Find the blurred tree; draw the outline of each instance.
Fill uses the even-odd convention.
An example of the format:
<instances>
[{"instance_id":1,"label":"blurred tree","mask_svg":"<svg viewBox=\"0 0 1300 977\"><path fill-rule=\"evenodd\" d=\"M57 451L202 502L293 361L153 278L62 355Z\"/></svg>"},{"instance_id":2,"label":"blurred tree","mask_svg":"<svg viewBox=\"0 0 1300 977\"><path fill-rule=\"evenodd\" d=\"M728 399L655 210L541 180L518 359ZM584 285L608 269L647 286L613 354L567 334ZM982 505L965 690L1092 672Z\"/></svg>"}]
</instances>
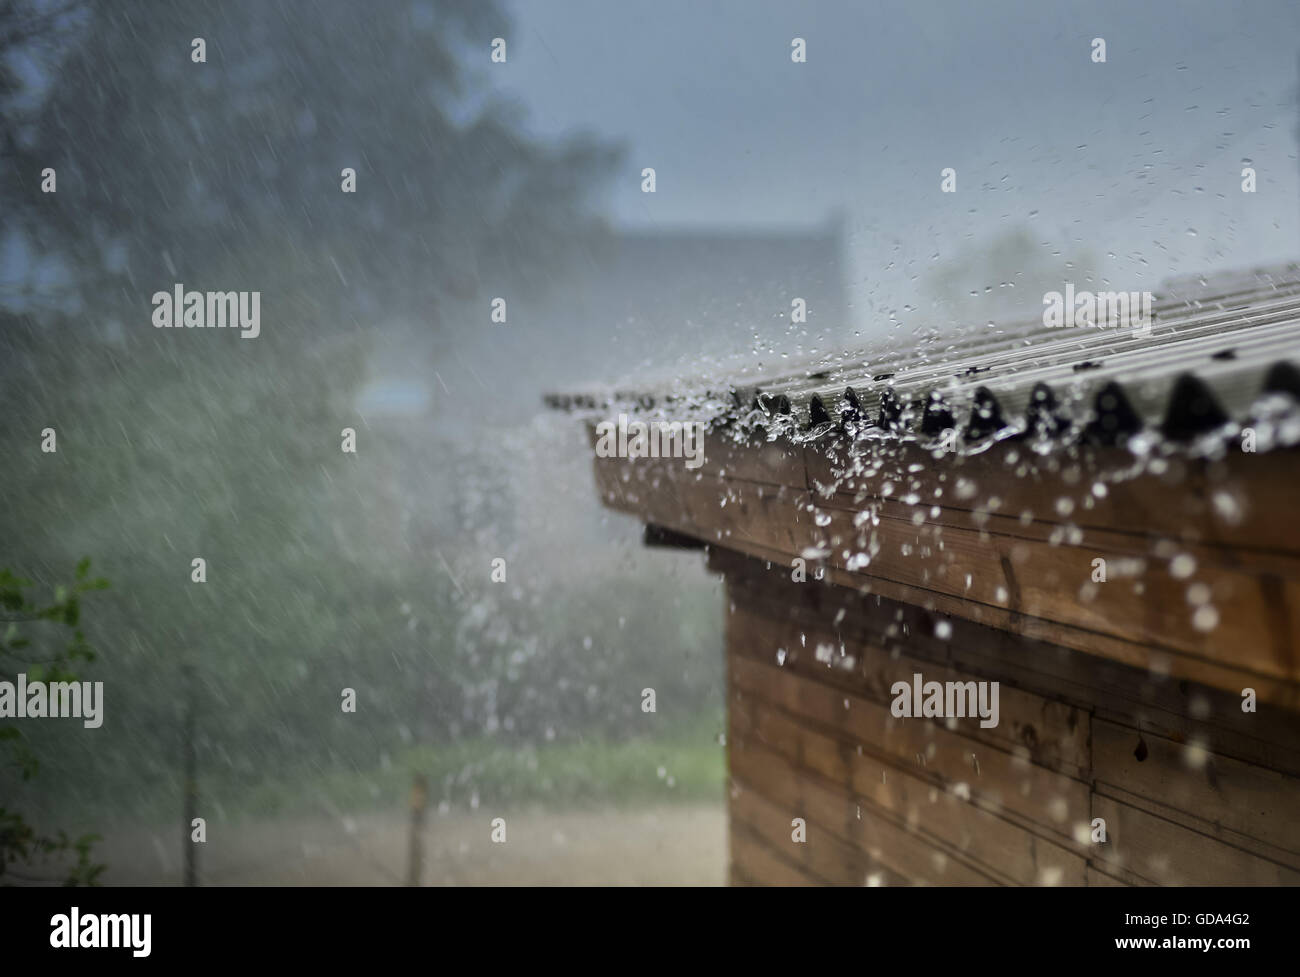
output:
<instances>
[{"instance_id":1,"label":"blurred tree","mask_svg":"<svg viewBox=\"0 0 1300 977\"><path fill-rule=\"evenodd\" d=\"M571 243L600 231L588 194L609 173L615 153L585 138L550 146L527 136L511 113L483 94L491 37L509 35L499 4L479 0L397 3L158 0L128 5L88 0L24 124L23 154L5 161L0 206L21 206L28 264L58 259L67 276L35 282L36 296L0 319L0 358L9 416L0 436L0 456L9 459L0 532L23 565L47 567L85 544L102 554L120 597L97 624L111 672L116 717L97 738L96 775L132 794L149 782L179 794L175 741L183 723L182 674L192 666L200 697L199 767L253 780L288 763L370 762L401 722L427 707L429 662L455 656L451 627L459 596L430 553L409 544L379 550L394 517L375 474L407 446L357 417L355 402L368 346L384 317L405 312L442 335L454 331L446 309L478 292L485 268L512 281L543 281ZM253 341L219 330L154 330L149 296L178 282L190 288L262 291L262 335ZM56 167L59 192L41 195L30 166ZM58 453L40 453L36 433L49 425L59 431ZM339 715L339 690L360 689L357 715ZM358 455L340 452L340 430L358 429ZM419 503L429 521L448 500L433 494ZM339 189L344 167L357 170L357 194ZM190 60L194 37L206 39L206 64ZM195 557L207 560L206 583L190 578ZM424 623L414 631L402 603L417 607ZM442 728L471 717L456 705ZM0 8L0 34L14 8Z\"/></svg>"},{"instance_id":2,"label":"blurred tree","mask_svg":"<svg viewBox=\"0 0 1300 977\"><path fill-rule=\"evenodd\" d=\"M1073 282L1083 289L1098 282L1095 257L1085 248L1069 256L1035 240L1027 226L1014 226L991 238L959 249L939 265L926 282L927 290L955 324L980 330L990 321L1032 321L1041 314L1041 297L1043 292L1062 288L1066 282Z\"/></svg>"},{"instance_id":3,"label":"blurred tree","mask_svg":"<svg viewBox=\"0 0 1300 977\"><path fill-rule=\"evenodd\" d=\"M102 317L106 301L120 304L133 323L148 312L149 295L177 280L193 287L227 288L236 281L282 294L306 293L319 311L366 309L366 299L382 299L385 310L426 316L443 301L475 295L482 268L540 277L571 242L594 229L589 193L616 158L610 148L581 137L553 146L528 138L512 110L483 95L491 37L509 34L500 6L483 0L366 4L335 0L307 4L261 0L158 0L130 5L88 0L87 15L31 129L25 161L42 160L60 172L59 193L40 196L39 244L68 258L76 272L68 286ZM32 200L34 175L15 173L6 194ZM356 193L342 192L343 168L356 170ZM206 41L206 63L193 62L191 41Z\"/></svg>"}]
</instances>

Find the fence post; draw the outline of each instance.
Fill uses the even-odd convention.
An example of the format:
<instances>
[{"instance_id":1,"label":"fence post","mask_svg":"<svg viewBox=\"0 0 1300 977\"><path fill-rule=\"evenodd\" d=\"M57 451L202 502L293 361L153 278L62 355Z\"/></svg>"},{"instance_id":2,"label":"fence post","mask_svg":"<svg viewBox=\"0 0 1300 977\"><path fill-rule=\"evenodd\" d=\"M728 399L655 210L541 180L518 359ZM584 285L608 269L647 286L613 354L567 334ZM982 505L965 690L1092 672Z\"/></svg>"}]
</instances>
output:
<instances>
[{"instance_id":1,"label":"fence post","mask_svg":"<svg viewBox=\"0 0 1300 977\"><path fill-rule=\"evenodd\" d=\"M410 797L410 825L407 886L420 886L423 864L422 831L427 802L427 784L423 775L417 773L414 777Z\"/></svg>"},{"instance_id":2,"label":"fence post","mask_svg":"<svg viewBox=\"0 0 1300 977\"><path fill-rule=\"evenodd\" d=\"M198 882L198 872L197 843L192 839L193 821L198 816L197 755L195 739L196 715L194 667L187 664L184 669L185 681L185 710L183 728L183 772L184 794L183 802L184 874L183 883L187 886L196 886Z\"/></svg>"}]
</instances>

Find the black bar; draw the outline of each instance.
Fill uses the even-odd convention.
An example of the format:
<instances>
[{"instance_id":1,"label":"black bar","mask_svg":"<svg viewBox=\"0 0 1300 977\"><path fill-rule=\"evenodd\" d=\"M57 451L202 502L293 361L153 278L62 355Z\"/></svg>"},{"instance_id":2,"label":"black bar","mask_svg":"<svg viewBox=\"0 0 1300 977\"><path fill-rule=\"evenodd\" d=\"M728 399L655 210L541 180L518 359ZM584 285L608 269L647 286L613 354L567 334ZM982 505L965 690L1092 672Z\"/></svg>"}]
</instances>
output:
<instances>
[{"instance_id":1,"label":"black bar","mask_svg":"<svg viewBox=\"0 0 1300 977\"><path fill-rule=\"evenodd\" d=\"M1296 945L1292 889L1274 888L870 889L855 893L720 890L711 892L556 889L543 894L512 888L469 889L216 887L190 888L0 889L0 927L6 972L18 974L20 962L164 967L284 962L297 970L318 962L334 971L350 959L369 964L408 959L501 965L512 951L536 965L586 959L595 964L643 958L761 958L778 947L811 965L830 952L874 969L885 963L944 972L963 963L1033 961L1039 969L1069 970L1098 961L1183 966L1197 958L1223 968L1289 958ZM76 906L81 914L150 914L150 954L137 958L129 948L53 948L54 918ZM1175 941L1246 940L1249 946L1188 947ZM1118 945L1121 940L1153 940L1154 946Z\"/></svg>"}]
</instances>

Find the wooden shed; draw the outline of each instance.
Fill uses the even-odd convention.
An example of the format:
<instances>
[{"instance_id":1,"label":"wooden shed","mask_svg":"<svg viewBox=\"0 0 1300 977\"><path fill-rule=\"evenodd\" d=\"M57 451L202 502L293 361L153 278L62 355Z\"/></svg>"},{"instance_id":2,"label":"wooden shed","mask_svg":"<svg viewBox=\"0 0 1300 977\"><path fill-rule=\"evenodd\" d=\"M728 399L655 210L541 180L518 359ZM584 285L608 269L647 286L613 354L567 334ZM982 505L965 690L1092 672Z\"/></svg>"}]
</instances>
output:
<instances>
[{"instance_id":1,"label":"wooden shed","mask_svg":"<svg viewBox=\"0 0 1300 977\"><path fill-rule=\"evenodd\" d=\"M1209 280L1176 281L1157 296L1150 325L1045 329L1040 320L949 343L869 350L756 378L718 378L547 398L553 407L581 411L596 449L608 423L703 425L704 458L597 456L595 479L603 504L644 521L646 543L700 548L726 583L730 876L734 883L945 884L1268 884L1300 882L1300 452L1300 268L1289 266Z\"/></svg>"}]
</instances>

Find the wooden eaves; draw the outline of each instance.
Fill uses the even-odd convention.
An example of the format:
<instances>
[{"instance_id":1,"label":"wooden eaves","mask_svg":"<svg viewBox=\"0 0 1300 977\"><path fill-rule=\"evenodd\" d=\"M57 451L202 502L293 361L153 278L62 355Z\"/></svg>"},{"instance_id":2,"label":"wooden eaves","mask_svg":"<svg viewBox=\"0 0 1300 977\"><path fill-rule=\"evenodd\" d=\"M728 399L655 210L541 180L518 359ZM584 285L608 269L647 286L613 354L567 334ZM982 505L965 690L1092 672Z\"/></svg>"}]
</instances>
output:
<instances>
[{"instance_id":1,"label":"wooden eaves","mask_svg":"<svg viewBox=\"0 0 1300 977\"><path fill-rule=\"evenodd\" d=\"M941 357L904 351L869 355L835 370L812 369L741 385L713 379L697 397L641 391L631 395L550 398L552 405L583 408L595 444L595 424L621 409L645 418L706 418L704 465L692 471L678 458L595 458L596 483L605 506L629 513L677 543L690 538L708 545L718 570L737 555L767 562L788 576L796 558L830 584L919 608L941 620L963 621L1145 670L1155 681L1183 679L1238 693L1252 687L1262 701L1300 710L1300 517L1293 502L1300 475L1294 407L1300 330L1300 272L1290 266L1162 298L1157 328L1145 337L1101 333L1043 337L1037 331L972 342ZM1243 429L1258 426L1258 450L1241 451ZM1095 581L1098 559L1105 561L1106 581Z\"/></svg>"}]
</instances>

